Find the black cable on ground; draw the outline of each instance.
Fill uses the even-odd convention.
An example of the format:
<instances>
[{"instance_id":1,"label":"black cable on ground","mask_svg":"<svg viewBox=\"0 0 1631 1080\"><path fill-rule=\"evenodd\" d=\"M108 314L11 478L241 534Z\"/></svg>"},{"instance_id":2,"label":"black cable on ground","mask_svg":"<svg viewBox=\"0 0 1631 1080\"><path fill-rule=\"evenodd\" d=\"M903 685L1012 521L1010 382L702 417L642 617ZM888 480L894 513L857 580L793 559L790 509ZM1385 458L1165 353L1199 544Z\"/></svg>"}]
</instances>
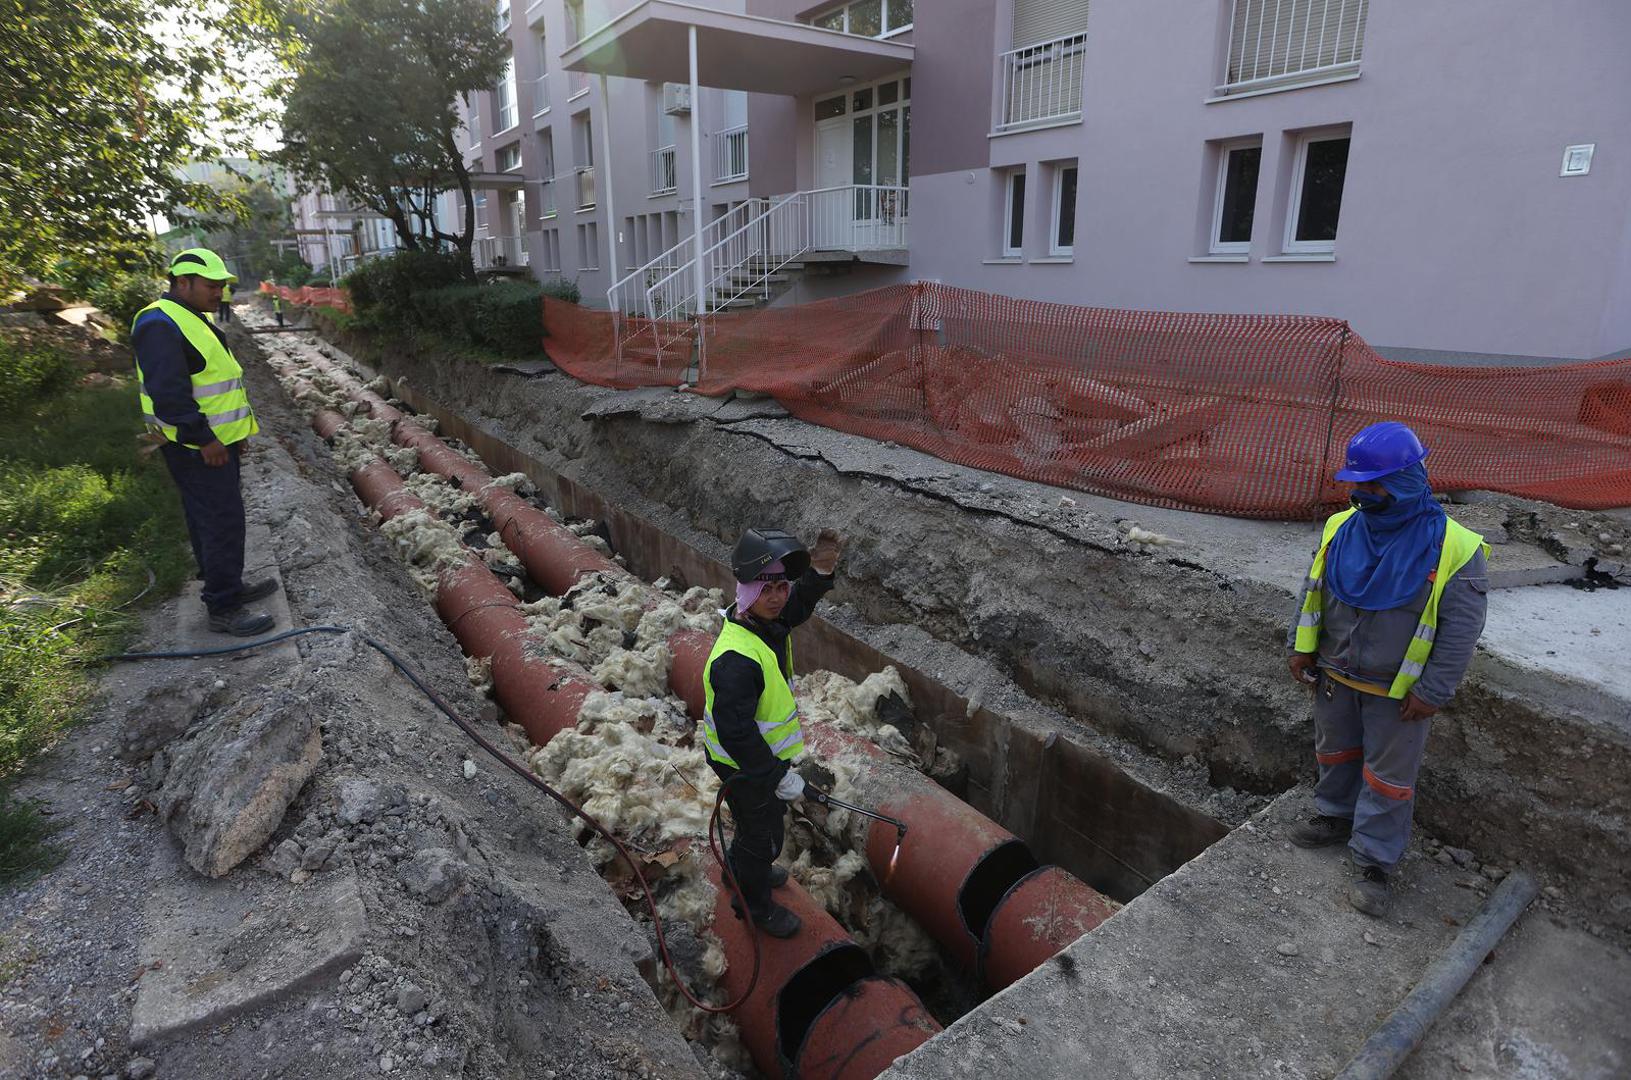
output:
<instances>
[{"instance_id":1,"label":"black cable on ground","mask_svg":"<svg viewBox=\"0 0 1631 1080\"><path fill-rule=\"evenodd\" d=\"M637 862L624 844L591 815L487 739L386 645L353 627L322 625L287 630L273 636L246 643L201 650L129 652L101 657L101 661L120 662L161 659L189 659L234 654L310 634L353 634L382 656L477 746L584 822L618 851L638 880L654 926L663 963L683 996L696 1008L707 1013L728 1013L743 1004L755 989L761 966L761 950L751 912L723 850L723 826L720 819L727 783L716 798L709 826L709 846L721 869L721 878L736 896L753 944L754 962L749 982L739 997L719 1007L701 1002L686 986L671 957L653 892Z\"/></svg>"}]
</instances>

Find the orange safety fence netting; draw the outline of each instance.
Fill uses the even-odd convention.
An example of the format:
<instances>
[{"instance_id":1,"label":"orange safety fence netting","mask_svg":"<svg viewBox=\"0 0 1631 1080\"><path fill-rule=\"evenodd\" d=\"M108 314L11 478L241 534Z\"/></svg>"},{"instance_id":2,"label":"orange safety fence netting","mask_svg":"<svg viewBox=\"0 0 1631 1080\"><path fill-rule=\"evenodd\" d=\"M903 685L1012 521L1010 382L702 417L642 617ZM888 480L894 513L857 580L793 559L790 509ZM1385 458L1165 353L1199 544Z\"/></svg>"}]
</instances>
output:
<instances>
[{"instance_id":1,"label":"orange safety fence netting","mask_svg":"<svg viewBox=\"0 0 1631 1080\"><path fill-rule=\"evenodd\" d=\"M260 292L269 294L274 293L279 295L287 302L304 306L320 306L333 308L349 314L352 310L348 293L344 288L334 287L305 286L298 288L276 285L263 281L260 285Z\"/></svg>"},{"instance_id":2,"label":"orange safety fence netting","mask_svg":"<svg viewBox=\"0 0 1631 1080\"><path fill-rule=\"evenodd\" d=\"M1090 308L1011 298L936 284L891 286L834 300L709 317L699 392L720 395L735 389L770 394L800 420L915 448L952 462L1134 502L1237 516L1290 519L1316 518L1344 505L1347 487L1332 480L1349 437L1369 423L1394 418L1412 426L1432 451L1427 464L1437 490L1488 489L1584 509L1631 505L1631 360L1539 367L1457 367L1384 361L1341 320L1323 317L1195 314ZM626 323L621 348L612 314L544 298L545 348L559 366L582 381L617 387L680 385L688 371L689 341L657 351L649 324Z\"/></svg>"}]
</instances>

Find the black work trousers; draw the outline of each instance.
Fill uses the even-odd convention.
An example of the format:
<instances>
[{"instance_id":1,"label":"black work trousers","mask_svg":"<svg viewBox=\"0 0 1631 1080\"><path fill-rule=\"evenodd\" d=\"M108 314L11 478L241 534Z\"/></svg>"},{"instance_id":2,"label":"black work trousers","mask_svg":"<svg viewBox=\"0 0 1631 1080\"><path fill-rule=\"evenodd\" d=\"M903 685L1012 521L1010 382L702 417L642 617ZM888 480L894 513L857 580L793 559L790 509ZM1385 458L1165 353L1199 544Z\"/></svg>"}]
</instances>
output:
<instances>
[{"instance_id":1,"label":"black work trousers","mask_svg":"<svg viewBox=\"0 0 1631 1080\"><path fill-rule=\"evenodd\" d=\"M731 782L739 771L709 758L709 764L726 787L726 800L734 819L735 828L728 855L734 873L755 919L764 918L771 906L770 872L772 863L780 855L784 841L786 803L775 796L775 783L745 778Z\"/></svg>"},{"instance_id":2,"label":"black work trousers","mask_svg":"<svg viewBox=\"0 0 1631 1080\"><path fill-rule=\"evenodd\" d=\"M229 446L229 462L220 466L206 465L200 452L169 441L160 449L173 479L179 491L192 549L203 578L202 600L211 613L224 612L239 606L245 557L245 512L240 485L241 443Z\"/></svg>"}]
</instances>

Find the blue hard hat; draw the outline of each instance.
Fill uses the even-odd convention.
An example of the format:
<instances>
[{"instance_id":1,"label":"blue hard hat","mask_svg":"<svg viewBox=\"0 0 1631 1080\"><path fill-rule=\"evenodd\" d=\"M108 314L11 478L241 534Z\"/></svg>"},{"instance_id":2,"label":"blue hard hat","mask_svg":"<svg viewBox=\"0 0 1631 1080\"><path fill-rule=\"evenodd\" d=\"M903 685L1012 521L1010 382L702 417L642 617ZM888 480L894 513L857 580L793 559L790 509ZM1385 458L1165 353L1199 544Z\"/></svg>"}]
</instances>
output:
<instances>
[{"instance_id":1,"label":"blue hard hat","mask_svg":"<svg viewBox=\"0 0 1631 1080\"><path fill-rule=\"evenodd\" d=\"M1334 474L1337 480L1347 482L1363 482L1376 480L1423 461L1429 453L1409 427L1397 421L1387 421L1371 425L1357 433L1348 443L1345 467Z\"/></svg>"}]
</instances>

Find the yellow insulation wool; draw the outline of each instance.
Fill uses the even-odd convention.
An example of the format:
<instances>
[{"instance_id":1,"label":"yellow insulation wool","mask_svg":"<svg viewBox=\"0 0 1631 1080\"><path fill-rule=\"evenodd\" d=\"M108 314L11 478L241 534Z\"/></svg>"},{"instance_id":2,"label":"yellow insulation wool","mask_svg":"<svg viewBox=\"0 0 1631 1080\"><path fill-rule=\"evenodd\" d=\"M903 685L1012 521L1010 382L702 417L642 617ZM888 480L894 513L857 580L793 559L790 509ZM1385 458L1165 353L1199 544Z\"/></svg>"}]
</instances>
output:
<instances>
[{"instance_id":1,"label":"yellow insulation wool","mask_svg":"<svg viewBox=\"0 0 1631 1080\"><path fill-rule=\"evenodd\" d=\"M876 709L878 699L894 694L909 703L909 692L898 671L893 666L870 675L858 684L826 670L800 676L798 688L801 704L846 732L862 735L886 751L916 765L919 759L910 743L899 730L879 719Z\"/></svg>"},{"instance_id":2,"label":"yellow insulation wool","mask_svg":"<svg viewBox=\"0 0 1631 1080\"><path fill-rule=\"evenodd\" d=\"M437 577L440 572L466 564L466 551L456 530L424 509L415 509L384 522L381 527L382 533L395 544L397 550L410 565L411 575L423 591L434 598L437 590Z\"/></svg>"},{"instance_id":3,"label":"yellow insulation wool","mask_svg":"<svg viewBox=\"0 0 1631 1080\"><path fill-rule=\"evenodd\" d=\"M429 472L420 472L405 478L404 487L418 498L426 507L442 516L457 516L467 512L479 504L475 496L456 488L440 475Z\"/></svg>"}]
</instances>

